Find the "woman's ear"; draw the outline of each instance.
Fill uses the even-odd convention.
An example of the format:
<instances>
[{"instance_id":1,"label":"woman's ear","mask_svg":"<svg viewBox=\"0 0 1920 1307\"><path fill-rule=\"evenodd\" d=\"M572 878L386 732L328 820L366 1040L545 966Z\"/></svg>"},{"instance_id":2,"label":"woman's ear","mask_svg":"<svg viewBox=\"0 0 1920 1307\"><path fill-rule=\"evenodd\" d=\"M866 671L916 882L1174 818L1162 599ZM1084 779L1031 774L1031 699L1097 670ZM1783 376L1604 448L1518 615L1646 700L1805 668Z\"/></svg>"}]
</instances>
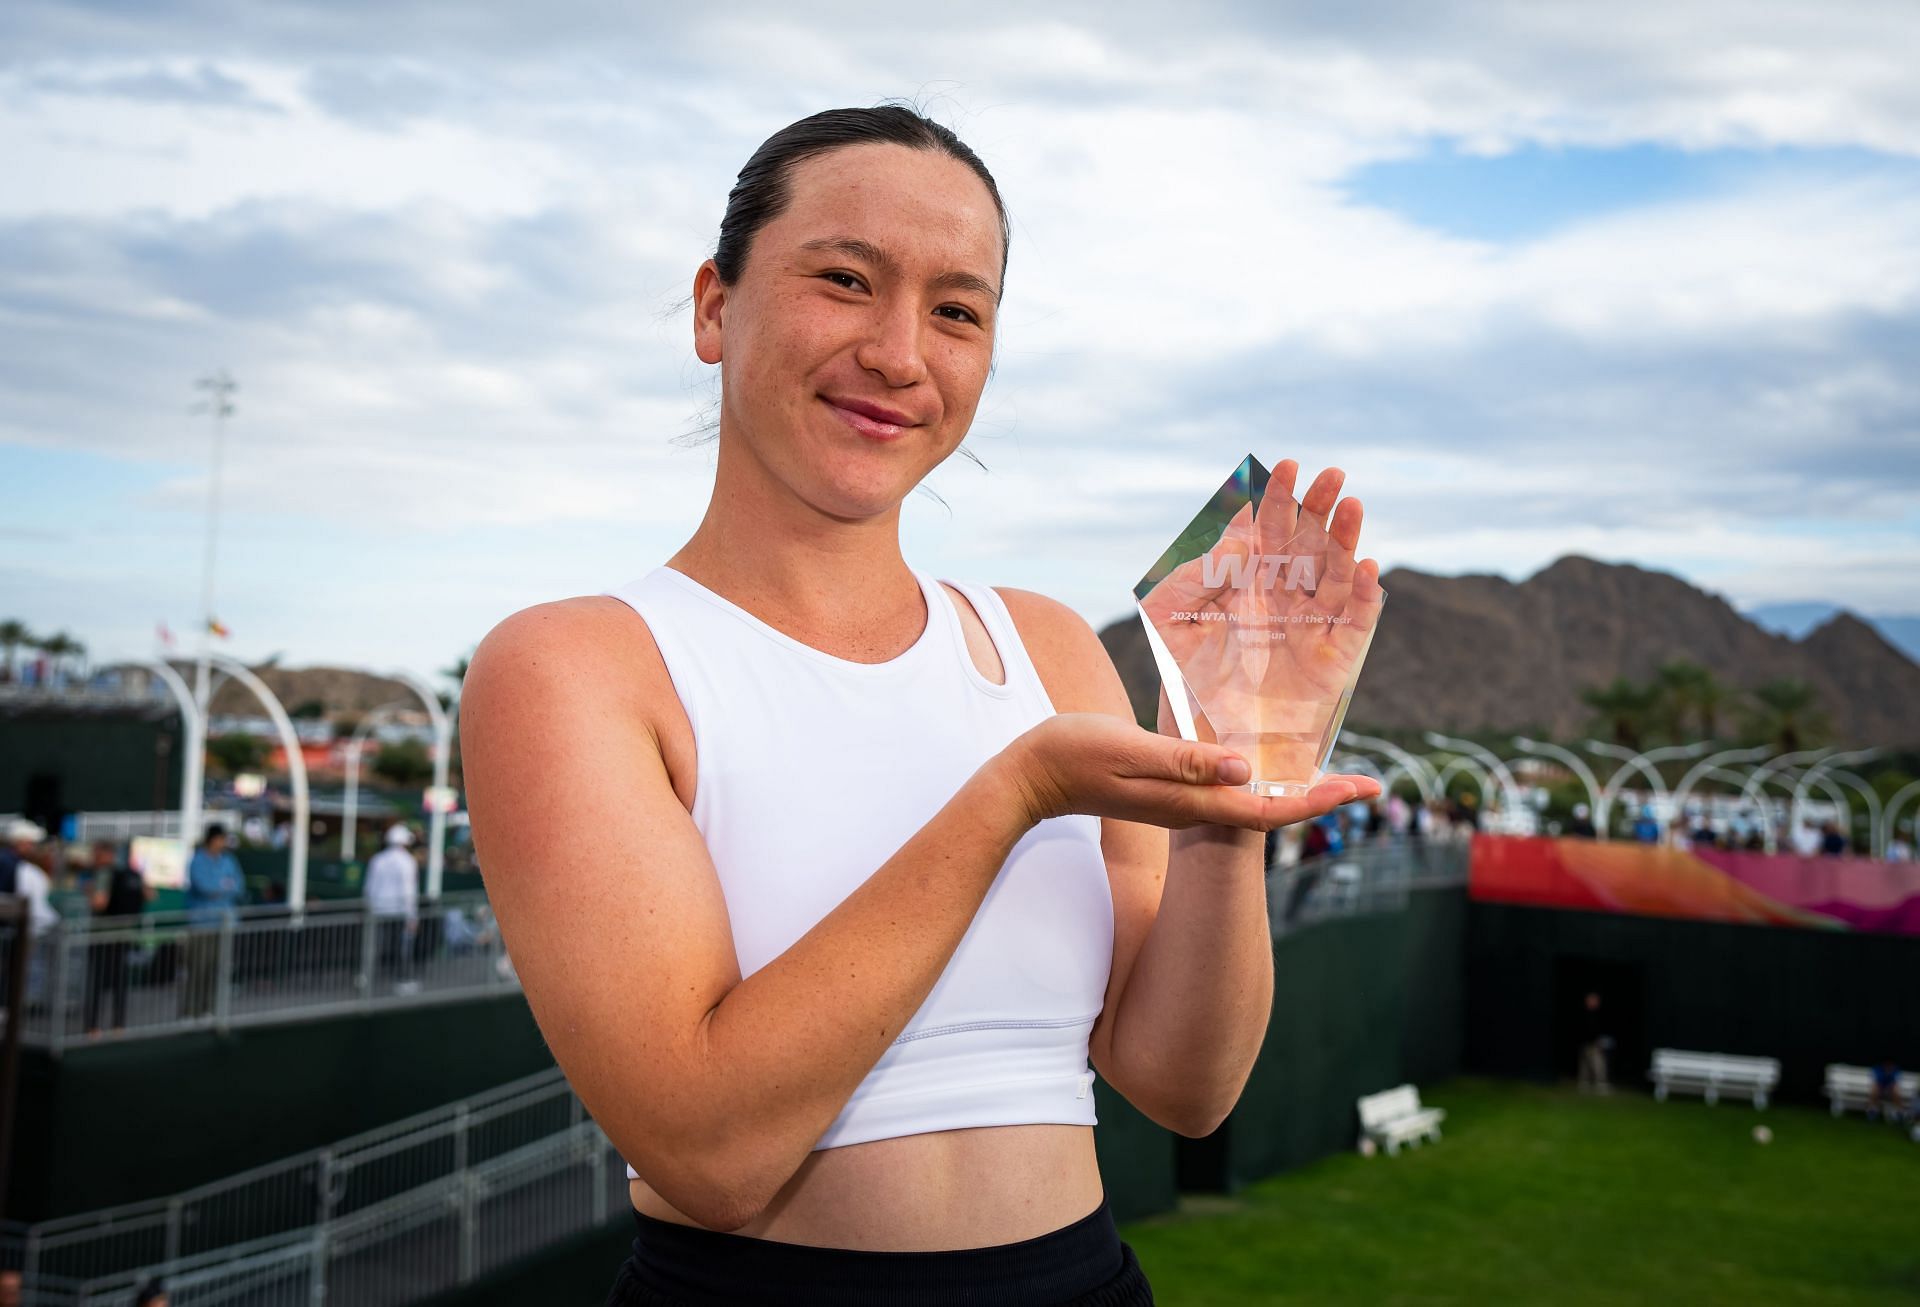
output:
<instances>
[{"instance_id":1,"label":"woman's ear","mask_svg":"<svg viewBox=\"0 0 1920 1307\"><path fill-rule=\"evenodd\" d=\"M722 361L723 317L727 288L721 280L713 259L707 259L696 271L692 299L694 314L694 341L697 356L705 363L717 364Z\"/></svg>"}]
</instances>

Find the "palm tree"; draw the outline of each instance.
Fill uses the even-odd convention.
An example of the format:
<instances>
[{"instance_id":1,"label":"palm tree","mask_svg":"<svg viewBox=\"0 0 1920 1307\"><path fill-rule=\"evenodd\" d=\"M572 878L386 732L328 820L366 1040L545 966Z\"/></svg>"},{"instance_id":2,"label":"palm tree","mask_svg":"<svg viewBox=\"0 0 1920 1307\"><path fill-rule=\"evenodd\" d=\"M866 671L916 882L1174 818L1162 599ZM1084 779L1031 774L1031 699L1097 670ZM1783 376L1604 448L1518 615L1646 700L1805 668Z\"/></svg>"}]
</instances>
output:
<instances>
[{"instance_id":1,"label":"palm tree","mask_svg":"<svg viewBox=\"0 0 1920 1307\"><path fill-rule=\"evenodd\" d=\"M31 645L34 639L28 627L18 619L0 620L0 649L4 649L6 674L9 681L16 679L15 672L15 656L17 648L23 645Z\"/></svg>"},{"instance_id":2,"label":"palm tree","mask_svg":"<svg viewBox=\"0 0 1920 1307\"><path fill-rule=\"evenodd\" d=\"M1597 731L1617 744L1640 751L1660 705L1661 691L1658 685L1640 683L1618 675L1609 685L1589 688L1581 692L1581 698L1597 715Z\"/></svg>"},{"instance_id":3,"label":"palm tree","mask_svg":"<svg viewBox=\"0 0 1920 1307\"><path fill-rule=\"evenodd\" d=\"M1751 691L1759 709L1753 716L1751 727L1759 742L1773 745L1785 753L1810 748L1816 740L1826 735L1829 729L1827 717L1819 708L1817 691L1806 681L1783 677L1766 683Z\"/></svg>"},{"instance_id":4,"label":"palm tree","mask_svg":"<svg viewBox=\"0 0 1920 1307\"><path fill-rule=\"evenodd\" d=\"M438 696L444 709L451 712L464 686L464 679L469 667L470 654L460 656L455 662L439 672L441 676L454 682L456 689L450 694L445 691L439 691Z\"/></svg>"},{"instance_id":5,"label":"palm tree","mask_svg":"<svg viewBox=\"0 0 1920 1307\"><path fill-rule=\"evenodd\" d=\"M1657 681L1666 699L1670 729L1676 740L1683 740L1697 726L1699 739L1708 740L1718 738L1719 713L1729 699L1730 689L1708 668L1690 659L1682 657L1668 660L1656 670Z\"/></svg>"},{"instance_id":6,"label":"palm tree","mask_svg":"<svg viewBox=\"0 0 1920 1307\"><path fill-rule=\"evenodd\" d=\"M54 634L38 642L38 648L51 659L50 675L58 672L66 658L72 655L84 653L85 646L74 640L63 631Z\"/></svg>"}]
</instances>

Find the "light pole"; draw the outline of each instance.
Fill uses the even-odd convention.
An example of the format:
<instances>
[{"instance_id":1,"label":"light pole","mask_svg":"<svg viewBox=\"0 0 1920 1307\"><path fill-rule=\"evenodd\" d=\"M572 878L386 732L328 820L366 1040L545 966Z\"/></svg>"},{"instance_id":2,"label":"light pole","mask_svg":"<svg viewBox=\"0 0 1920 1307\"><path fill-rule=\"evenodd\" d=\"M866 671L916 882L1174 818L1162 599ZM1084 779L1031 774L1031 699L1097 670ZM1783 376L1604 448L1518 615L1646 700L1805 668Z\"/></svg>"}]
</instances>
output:
<instances>
[{"instance_id":1,"label":"light pole","mask_svg":"<svg viewBox=\"0 0 1920 1307\"><path fill-rule=\"evenodd\" d=\"M207 393L206 400L192 411L209 413L212 417L213 445L209 482L208 512L203 565L203 584L194 701L200 732L197 740L189 741L183 777L182 838L188 852L198 843L203 801L205 729L208 713L216 547L225 426L235 409L231 399L238 385L223 367L195 381L194 387Z\"/></svg>"}]
</instances>

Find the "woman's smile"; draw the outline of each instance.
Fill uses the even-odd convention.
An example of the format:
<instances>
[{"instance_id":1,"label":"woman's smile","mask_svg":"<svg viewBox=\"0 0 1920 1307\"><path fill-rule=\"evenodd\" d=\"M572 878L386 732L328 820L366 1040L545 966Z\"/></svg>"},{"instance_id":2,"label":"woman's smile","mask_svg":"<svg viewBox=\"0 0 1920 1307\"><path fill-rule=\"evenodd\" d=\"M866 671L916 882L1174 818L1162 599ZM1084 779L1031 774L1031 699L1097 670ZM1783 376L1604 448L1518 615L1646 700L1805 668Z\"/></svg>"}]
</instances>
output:
<instances>
[{"instance_id":1,"label":"woman's smile","mask_svg":"<svg viewBox=\"0 0 1920 1307\"><path fill-rule=\"evenodd\" d=\"M822 396L823 401L835 415L856 432L871 439L886 441L894 440L916 425L909 416L896 410L866 401L848 398L834 399Z\"/></svg>"}]
</instances>

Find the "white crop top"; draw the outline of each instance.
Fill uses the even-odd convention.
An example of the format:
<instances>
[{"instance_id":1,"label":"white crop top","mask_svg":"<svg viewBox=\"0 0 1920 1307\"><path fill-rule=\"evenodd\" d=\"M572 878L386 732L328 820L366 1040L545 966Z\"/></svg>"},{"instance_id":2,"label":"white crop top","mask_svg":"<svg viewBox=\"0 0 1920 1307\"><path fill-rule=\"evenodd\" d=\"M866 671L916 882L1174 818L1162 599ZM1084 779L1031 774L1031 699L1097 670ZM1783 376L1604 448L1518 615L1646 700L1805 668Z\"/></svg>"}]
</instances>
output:
<instances>
[{"instance_id":1,"label":"white crop top","mask_svg":"<svg viewBox=\"0 0 1920 1307\"><path fill-rule=\"evenodd\" d=\"M991 755L1055 711L1000 596L987 586L958 583L999 649L1006 683L992 684L975 667L951 595L915 568L930 618L915 644L891 661L869 665L837 658L784 634L675 569L663 565L610 591L646 619L689 720L696 743L696 792L691 814L717 869L743 978L783 953L900 849ZM928 998L862 1081L814 1149L945 1129L1026 1123L1095 1124L1087 1035L1103 1004L1113 945L1112 903L1096 816L1070 815L1041 821L1017 842Z\"/></svg>"}]
</instances>

